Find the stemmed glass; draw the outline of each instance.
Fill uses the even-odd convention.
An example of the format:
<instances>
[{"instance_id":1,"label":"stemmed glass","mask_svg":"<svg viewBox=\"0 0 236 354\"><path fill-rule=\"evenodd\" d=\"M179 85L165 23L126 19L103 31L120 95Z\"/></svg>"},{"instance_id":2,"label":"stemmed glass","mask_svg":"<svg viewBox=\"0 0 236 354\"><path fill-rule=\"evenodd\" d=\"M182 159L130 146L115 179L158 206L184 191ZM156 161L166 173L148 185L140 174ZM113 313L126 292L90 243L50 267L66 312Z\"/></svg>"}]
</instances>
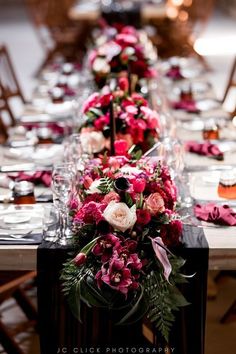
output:
<instances>
[{"instance_id":1,"label":"stemmed glass","mask_svg":"<svg viewBox=\"0 0 236 354\"><path fill-rule=\"evenodd\" d=\"M73 171L69 170L67 166L59 165L54 168L52 175L52 182L53 202L55 207L58 211L59 215L59 231L58 240L59 244L66 245L68 242L68 238L70 238L70 235L66 234L68 218L68 204L70 200L74 190L74 186L75 176Z\"/></svg>"}]
</instances>

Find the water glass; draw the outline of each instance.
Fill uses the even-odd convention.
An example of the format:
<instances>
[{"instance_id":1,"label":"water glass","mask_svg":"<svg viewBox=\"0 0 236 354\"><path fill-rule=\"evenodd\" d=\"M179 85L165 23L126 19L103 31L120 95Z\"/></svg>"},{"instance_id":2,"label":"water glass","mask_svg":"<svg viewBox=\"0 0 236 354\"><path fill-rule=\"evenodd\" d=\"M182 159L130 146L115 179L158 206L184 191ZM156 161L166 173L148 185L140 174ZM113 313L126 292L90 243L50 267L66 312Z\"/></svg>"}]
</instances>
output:
<instances>
[{"instance_id":1,"label":"water glass","mask_svg":"<svg viewBox=\"0 0 236 354\"><path fill-rule=\"evenodd\" d=\"M59 217L57 209L53 206L55 205L46 205L45 207L44 205L43 220L43 239L46 241L55 242L57 239L58 235L57 233L59 221Z\"/></svg>"}]
</instances>

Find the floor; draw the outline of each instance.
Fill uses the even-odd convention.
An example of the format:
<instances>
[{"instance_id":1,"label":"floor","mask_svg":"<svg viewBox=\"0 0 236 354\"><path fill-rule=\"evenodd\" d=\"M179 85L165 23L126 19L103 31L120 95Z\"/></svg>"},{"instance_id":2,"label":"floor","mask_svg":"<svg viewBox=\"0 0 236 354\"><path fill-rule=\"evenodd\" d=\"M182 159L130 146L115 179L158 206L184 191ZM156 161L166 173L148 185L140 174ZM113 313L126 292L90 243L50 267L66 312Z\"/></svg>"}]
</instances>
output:
<instances>
[{"instance_id":1,"label":"floor","mask_svg":"<svg viewBox=\"0 0 236 354\"><path fill-rule=\"evenodd\" d=\"M0 5L0 43L3 42L8 46L16 72L25 95L29 99L32 91L35 86L34 74L45 56L36 33L30 21L29 15L23 6L17 7L5 2L5 5ZM221 13L216 10L211 20L197 45L198 50L207 55L206 58L211 67L214 74L211 79L219 99L223 96L223 94L233 57L236 53L236 28L235 19L232 19ZM207 312L206 354L222 354L235 352L236 344L236 321L222 325L219 321L224 313L236 297L236 279L229 277L225 277L218 284L218 292L217 296L214 300L208 301ZM9 302L0 308L3 318L7 321L10 326L14 326L16 322L20 322L24 319L23 315L19 312L13 302ZM27 354L38 354L38 336L30 330L27 334L18 338ZM212 37L217 38L218 41L212 47ZM0 354L4 353L0 346ZM229 108L233 101L228 102ZM35 293L30 294L35 298Z\"/></svg>"}]
</instances>

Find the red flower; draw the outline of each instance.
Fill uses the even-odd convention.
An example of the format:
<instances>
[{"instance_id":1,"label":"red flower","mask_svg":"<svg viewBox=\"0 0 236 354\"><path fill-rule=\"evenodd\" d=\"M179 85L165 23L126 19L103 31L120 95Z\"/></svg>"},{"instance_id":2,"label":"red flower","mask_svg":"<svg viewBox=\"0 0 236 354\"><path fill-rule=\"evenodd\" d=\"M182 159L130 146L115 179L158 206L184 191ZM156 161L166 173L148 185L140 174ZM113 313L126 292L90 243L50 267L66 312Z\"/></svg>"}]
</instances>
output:
<instances>
[{"instance_id":1,"label":"red flower","mask_svg":"<svg viewBox=\"0 0 236 354\"><path fill-rule=\"evenodd\" d=\"M133 183L133 191L136 193L142 193L144 191L146 184L146 183L145 179L141 178L138 178L134 180Z\"/></svg>"},{"instance_id":2,"label":"red flower","mask_svg":"<svg viewBox=\"0 0 236 354\"><path fill-rule=\"evenodd\" d=\"M119 139L121 140L116 140L114 144L115 150L115 154L119 156L125 156L127 154L128 146L127 142L125 140Z\"/></svg>"},{"instance_id":3,"label":"red flower","mask_svg":"<svg viewBox=\"0 0 236 354\"><path fill-rule=\"evenodd\" d=\"M174 220L169 223L170 224L161 225L160 230L160 236L167 247L171 246L175 246L179 244L181 241L182 228L182 224L180 220Z\"/></svg>"},{"instance_id":4,"label":"red flower","mask_svg":"<svg viewBox=\"0 0 236 354\"><path fill-rule=\"evenodd\" d=\"M101 131L103 130L105 126L109 124L109 117L104 115L105 116L101 116L94 121L94 125L97 130Z\"/></svg>"},{"instance_id":5,"label":"red flower","mask_svg":"<svg viewBox=\"0 0 236 354\"><path fill-rule=\"evenodd\" d=\"M74 264L77 266L83 265L86 262L87 256L85 253L79 253L73 260Z\"/></svg>"},{"instance_id":6,"label":"red flower","mask_svg":"<svg viewBox=\"0 0 236 354\"><path fill-rule=\"evenodd\" d=\"M105 107L109 105L112 98L112 94L110 93L106 93L108 94L101 95L98 100L98 103L102 106L100 107Z\"/></svg>"},{"instance_id":7,"label":"red flower","mask_svg":"<svg viewBox=\"0 0 236 354\"><path fill-rule=\"evenodd\" d=\"M116 249L120 246L120 242L119 238L118 238L112 234L108 234L105 236L100 238L97 242L92 251L95 256L101 256L101 261L104 263L108 261L111 257L115 249Z\"/></svg>"},{"instance_id":8,"label":"red flower","mask_svg":"<svg viewBox=\"0 0 236 354\"><path fill-rule=\"evenodd\" d=\"M119 88L125 92L127 92L129 87L128 79L126 77L122 77L118 79L118 86L121 87Z\"/></svg>"},{"instance_id":9,"label":"red flower","mask_svg":"<svg viewBox=\"0 0 236 354\"><path fill-rule=\"evenodd\" d=\"M151 220L151 215L149 211L145 209L138 209L136 213L137 213L137 224L144 225L148 224Z\"/></svg>"},{"instance_id":10,"label":"red flower","mask_svg":"<svg viewBox=\"0 0 236 354\"><path fill-rule=\"evenodd\" d=\"M103 219L102 212L104 211L102 210L104 205L99 203L93 202L95 201L91 201L81 206L83 207L79 209L74 218L75 221L83 222L89 224L98 223L99 221Z\"/></svg>"},{"instance_id":11,"label":"red flower","mask_svg":"<svg viewBox=\"0 0 236 354\"><path fill-rule=\"evenodd\" d=\"M95 92L96 93L94 93L88 97L88 98L84 103L82 107L82 111L83 113L87 113L91 107L94 107L97 103L98 102L99 94Z\"/></svg>"}]
</instances>

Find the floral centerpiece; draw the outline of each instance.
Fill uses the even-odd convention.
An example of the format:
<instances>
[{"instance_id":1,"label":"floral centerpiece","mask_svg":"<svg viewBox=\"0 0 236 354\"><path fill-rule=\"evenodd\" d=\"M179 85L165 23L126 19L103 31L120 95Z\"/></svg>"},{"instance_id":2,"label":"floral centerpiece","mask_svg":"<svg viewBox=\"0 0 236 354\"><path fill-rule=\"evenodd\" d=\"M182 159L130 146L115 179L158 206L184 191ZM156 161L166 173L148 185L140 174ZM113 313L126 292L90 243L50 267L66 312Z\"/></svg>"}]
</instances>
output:
<instances>
[{"instance_id":1,"label":"floral centerpiece","mask_svg":"<svg viewBox=\"0 0 236 354\"><path fill-rule=\"evenodd\" d=\"M156 76L156 71L153 67L157 60L157 55L152 43L148 38L144 31L138 30L131 26L123 26L119 30L113 28L108 31L109 35L103 35L97 39L96 47L90 52L89 59L89 64L94 75L96 83L100 86L104 85L109 74L122 75L125 71L135 75L139 78L152 78Z\"/></svg>"},{"instance_id":2,"label":"floral centerpiece","mask_svg":"<svg viewBox=\"0 0 236 354\"><path fill-rule=\"evenodd\" d=\"M110 147L110 139L111 129L110 124L111 114L114 115L116 136L114 137L119 141L115 143L116 155L125 155L132 146L132 151L139 152L140 156L154 145L158 138L160 126L160 122L158 113L148 107L148 102L139 93L133 93L130 97L128 94L128 82L126 78L120 78L118 86L119 88L112 92L106 88L100 93L93 93L84 103L82 111L84 115L83 123L80 128L81 132L81 140L85 150L90 149L94 154Z\"/></svg>"},{"instance_id":3,"label":"floral centerpiece","mask_svg":"<svg viewBox=\"0 0 236 354\"><path fill-rule=\"evenodd\" d=\"M79 181L79 201L73 200L71 204L71 215L73 220L75 249L73 258L64 265L62 276L65 293L76 316L80 319L80 300L91 306L106 307L112 310L118 310L118 324L131 323L141 318L145 315L156 325L166 340L175 317L173 312L187 303L175 285L185 281L185 277L180 274L180 268L184 265L184 260L173 255L166 247L181 245L182 224L179 216L175 209L176 199L176 187L171 178L167 167L161 166L158 161L147 158L134 162L130 162L124 157L106 157L102 159L97 159L90 162Z\"/></svg>"}]
</instances>

